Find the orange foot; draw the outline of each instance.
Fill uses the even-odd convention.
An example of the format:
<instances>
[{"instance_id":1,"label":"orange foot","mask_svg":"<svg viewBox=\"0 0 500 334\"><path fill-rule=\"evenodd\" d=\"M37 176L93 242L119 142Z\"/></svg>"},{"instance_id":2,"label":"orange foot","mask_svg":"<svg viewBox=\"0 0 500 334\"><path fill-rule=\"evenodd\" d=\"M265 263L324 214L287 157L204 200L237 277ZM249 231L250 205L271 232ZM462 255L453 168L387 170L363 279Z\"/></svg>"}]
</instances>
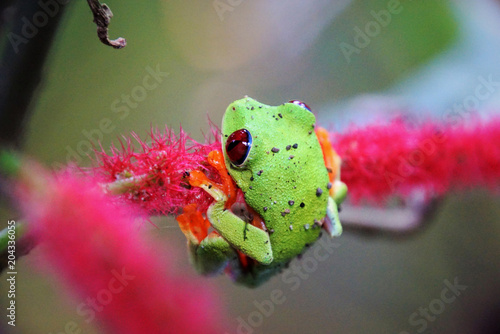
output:
<instances>
[{"instance_id":1,"label":"orange foot","mask_svg":"<svg viewBox=\"0 0 500 334\"><path fill-rule=\"evenodd\" d=\"M197 203L193 203L187 205L183 207L183 213L176 217L176 219L179 224L181 230L185 235L188 240L193 244L198 245L203 239L207 237L210 224L209 220L203 217L202 213L197 210Z\"/></svg>"}]
</instances>

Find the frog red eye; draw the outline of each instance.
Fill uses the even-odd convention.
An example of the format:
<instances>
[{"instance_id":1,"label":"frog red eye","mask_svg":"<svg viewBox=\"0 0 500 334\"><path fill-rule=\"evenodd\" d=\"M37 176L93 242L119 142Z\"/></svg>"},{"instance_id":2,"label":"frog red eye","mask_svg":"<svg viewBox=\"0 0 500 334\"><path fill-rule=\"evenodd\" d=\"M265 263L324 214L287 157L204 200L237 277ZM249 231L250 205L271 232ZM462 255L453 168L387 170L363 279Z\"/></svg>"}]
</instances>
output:
<instances>
[{"instance_id":1,"label":"frog red eye","mask_svg":"<svg viewBox=\"0 0 500 334\"><path fill-rule=\"evenodd\" d=\"M310 107L305 103L299 100L290 100L289 103L292 103L302 107L303 108L311 112L312 112Z\"/></svg>"},{"instance_id":2,"label":"frog red eye","mask_svg":"<svg viewBox=\"0 0 500 334\"><path fill-rule=\"evenodd\" d=\"M236 166L240 166L244 163L247 158L251 148L252 142L252 137L249 131L245 129L241 129L232 133L227 139L225 148L228 157L232 164Z\"/></svg>"}]
</instances>

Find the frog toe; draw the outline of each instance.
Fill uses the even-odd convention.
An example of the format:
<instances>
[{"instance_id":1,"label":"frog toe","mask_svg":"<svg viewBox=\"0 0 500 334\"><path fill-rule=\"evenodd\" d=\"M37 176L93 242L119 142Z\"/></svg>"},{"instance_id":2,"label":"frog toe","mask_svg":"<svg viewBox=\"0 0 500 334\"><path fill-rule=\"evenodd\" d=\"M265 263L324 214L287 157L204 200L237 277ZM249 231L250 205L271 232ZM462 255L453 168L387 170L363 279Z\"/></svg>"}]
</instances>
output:
<instances>
[{"instance_id":1,"label":"frog toe","mask_svg":"<svg viewBox=\"0 0 500 334\"><path fill-rule=\"evenodd\" d=\"M335 201L331 196L328 200L327 210L327 214L324 222L322 226L327 232L331 237L339 237L342 233L342 226L340 222L337 205Z\"/></svg>"}]
</instances>

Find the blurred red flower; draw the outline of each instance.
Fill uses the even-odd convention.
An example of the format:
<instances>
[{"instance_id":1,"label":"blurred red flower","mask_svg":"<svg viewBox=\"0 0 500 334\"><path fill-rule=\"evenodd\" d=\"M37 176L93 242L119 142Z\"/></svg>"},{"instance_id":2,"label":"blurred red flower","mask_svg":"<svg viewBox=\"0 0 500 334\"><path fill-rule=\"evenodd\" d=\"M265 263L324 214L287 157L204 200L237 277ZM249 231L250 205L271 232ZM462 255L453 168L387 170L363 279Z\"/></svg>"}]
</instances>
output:
<instances>
[{"instance_id":1,"label":"blurred red flower","mask_svg":"<svg viewBox=\"0 0 500 334\"><path fill-rule=\"evenodd\" d=\"M163 247L146 240L134 223L136 212L110 200L92 180L76 178L67 172L55 178L51 176L30 175L21 188L21 199L25 218L31 231L40 237L40 251L44 260L43 265L59 278L63 285L70 288L79 302L78 313L87 322L97 319L110 333L221 333L222 316L209 284L176 272L157 253L169 251Z\"/></svg>"}]
</instances>

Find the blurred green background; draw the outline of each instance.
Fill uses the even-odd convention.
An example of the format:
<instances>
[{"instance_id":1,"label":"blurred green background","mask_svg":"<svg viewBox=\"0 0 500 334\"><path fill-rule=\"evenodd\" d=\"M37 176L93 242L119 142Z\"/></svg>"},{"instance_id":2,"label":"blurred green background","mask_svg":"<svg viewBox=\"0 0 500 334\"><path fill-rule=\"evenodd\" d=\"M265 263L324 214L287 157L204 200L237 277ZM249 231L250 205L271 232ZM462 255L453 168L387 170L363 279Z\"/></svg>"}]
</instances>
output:
<instances>
[{"instance_id":1,"label":"blurred green background","mask_svg":"<svg viewBox=\"0 0 500 334\"><path fill-rule=\"evenodd\" d=\"M403 110L417 114L432 114L439 119L456 103L473 93L479 76L500 75L500 66L495 59L500 49L500 4L494 1L398 1L390 0L286 1L107 1L114 14L110 30L111 38L127 37L128 47L118 51L99 43L86 1L70 3L45 69L45 78L32 105L33 113L27 126L25 151L54 169L72 161L84 166L90 165L91 143L99 140L105 148L133 131L145 139L151 127L183 128L199 141L208 130L208 117L218 125L226 106L246 94L272 106L293 99L303 100L314 108L322 125L341 130L348 122L362 123ZM252 333L495 333L499 330L500 296L499 272L500 198L480 190L472 193L454 194L445 199L424 231L409 238L377 237L348 233L338 240L339 247L306 278L295 291L280 275L255 291L234 285L225 276L210 280L217 285L229 315L231 333L238 333L238 319L253 323ZM12 333L61 333L68 321L75 321L88 333L99 333L97 324L85 324L75 311L78 301L71 301L58 285L33 270L37 251L21 261L18 278L18 324ZM157 219L158 228L150 232L179 250L177 262L181 271L194 274L184 253L185 239L173 219ZM468 288L437 314L426 319L418 309L438 305L446 280L452 283L456 279ZM286 300L264 316L256 305L268 300L275 289L282 291ZM486 101L481 101L477 113L487 118L496 107L500 93L496 92ZM156 81L147 79L151 72L159 73ZM0 291L6 291L6 281L0 280Z\"/></svg>"}]
</instances>

